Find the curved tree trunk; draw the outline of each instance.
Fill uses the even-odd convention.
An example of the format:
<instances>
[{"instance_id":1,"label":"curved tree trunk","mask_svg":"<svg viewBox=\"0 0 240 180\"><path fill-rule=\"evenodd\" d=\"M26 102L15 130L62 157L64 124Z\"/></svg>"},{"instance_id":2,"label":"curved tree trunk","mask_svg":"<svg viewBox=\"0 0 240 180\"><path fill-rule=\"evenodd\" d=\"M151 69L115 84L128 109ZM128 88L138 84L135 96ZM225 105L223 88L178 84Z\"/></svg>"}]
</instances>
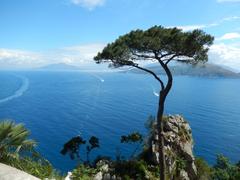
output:
<instances>
[{"instance_id":1,"label":"curved tree trunk","mask_svg":"<svg viewBox=\"0 0 240 180\"><path fill-rule=\"evenodd\" d=\"M160 172L160 179L162 180L166 180L166 165L164 151L164 135L163 124L163 120L164 106L166 98L171 89L173 80L172 75L169 69L166 64L161 64L167 74L168 80L166 88L165 88L160 91L159 102L157 117L157 127L159 146L159 154Z\"/></svg>"},{"instance_id":2,"label":"curved tree trunk","mask_svg":"<svg viewBox=\"0 0 240 180\"><path fill-rule=\"evenodd\" d=\"M132 66L139 69L151 74L152 75L153 75L155 79L159 82L161 86L161 90L159 94L159 101L157 117L157 133L158 139L159 153L160 173L160 179L162 180L166 180L166 168L164 152L164 139L163 132L164 134L163 127L163 117L165 100L167 96L171 89L173 80L171 72L166 64L175 57L175 55L170 58L164 65L164 62L156 54L155 57L158 61L166 73L168 80L166 87L164 87L164 84L162 80L152 71L148 69L141 67L140 67L137 65L130 65Z\"/></svg>"},{"instance_id":3,"label":"curved tree trunk","mask_svg":"<svg viewBox=\"0 0 240 180\"><path fill-rule=\"evenodd\" d=\"M166 175L165 169L166 169L165 159L164 152L164 145L163 128L163 118L164 106L165 98L163 90L161 90L160 93L159 104L157 118L157 127L159 146L159 154L160 172L160 178L161 180L165 180L166 179L165 175Z\"/></svg>"}]
</instances>

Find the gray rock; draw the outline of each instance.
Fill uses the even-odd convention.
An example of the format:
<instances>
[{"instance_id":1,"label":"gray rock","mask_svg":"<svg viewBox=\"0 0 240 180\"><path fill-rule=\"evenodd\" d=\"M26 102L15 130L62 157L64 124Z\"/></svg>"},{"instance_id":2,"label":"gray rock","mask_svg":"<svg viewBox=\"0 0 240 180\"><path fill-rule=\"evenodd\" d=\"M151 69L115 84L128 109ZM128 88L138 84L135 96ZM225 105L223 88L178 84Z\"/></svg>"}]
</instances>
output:
<instances>
[{"instance_id":1,"label":"gray rock","mask_svg":"<svg viewBox=\"0 0 240 180\"><path fill-rule=\"evenodd\" d=\"M164 132L164 150L166 158L166 164L168 168L169 174L175 174L177 161L177 158L181 158L185 163L185 168L181 170L180 174L184 180L195 179L197 175L197 172L196 167L194 163L195 159L193 153L193 142L191 130L190 126L187 121L185 121L183 117L179 115L168 115L166 122L165 120L163 124ZM159 162L158 144L155 142L159 142L156 139L156 135L153 135L153 140L151 145L153 161L155 162Z\"/></svg>"},{"instance_id":2,"label":"gray rock","mask_svg":"<svg viewBox=\"0 0 240 180\"><path fill-rule=\"evenodd\" d=\"M27 173L12 167L8 166L4 164L0 163L0 180L41 180L29 174L27 174Z\"/></svg>"},{"instance_id":3,"label":"gray rock","mask_svg":"<svg viewBox=\"0 0 240 180\"><path fill-rule=\"evenodd\" d=\"M103 173L101 171L99 172L94 176L93 180L102 180L103 178Z\"/></svg>"},{"instance_id":4,"label":"gray rock","mask_svg":"<svg viewBox=\"0 0 240 180\"><path fill-rule=\"evenodd\" d=\"M182 170L181 172L180 170L180 177L178 177L182 180L190 180L189 176L188 176L187 172Z\"/></svg>"},{"instance_id":5,"label":"gray rock","mask_svg":"<svg viewBox=\"0 0 240 180\"><path fill-rule=\"evenodd\" d=\"M108 172L109 169L109 165L108 164L104 164L104 165L100 167L100 170L104 172Z\"/></svg>"},{"instance_id":6,"label":"gray rock","mask_svg":"<svg viewBox=\"0 0 240 180\"><path fill-rule=\"evenodd\" d=\"M108 173L104 174L104 175L103 179L106 180L111 180L111 175Z\"/></svg>"}]
</instances>

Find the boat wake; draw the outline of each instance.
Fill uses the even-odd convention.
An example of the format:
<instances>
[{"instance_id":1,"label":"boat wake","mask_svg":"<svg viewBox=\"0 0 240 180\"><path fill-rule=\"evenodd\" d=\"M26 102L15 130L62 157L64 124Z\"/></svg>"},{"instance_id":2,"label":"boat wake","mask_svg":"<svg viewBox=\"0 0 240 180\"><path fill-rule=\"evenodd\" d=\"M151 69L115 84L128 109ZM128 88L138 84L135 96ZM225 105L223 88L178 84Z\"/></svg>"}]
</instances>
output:
<instances>
[{"instance_id":1,"label":"boat wake","mask_svg":"<svg viewBox=\"0 0 240 180\"><path fill-rule=\"evenodd\" d=\"M159 93L156 92L153 86L152 87L153 94L157 97L159 97Z\"/></svg>"},{"instance_id":2,"label":"boat wake","mask_svg":"<svg viewBox=\"0 0 240 180\"><path fill-rule=\"evenodd\" d=\"M100 82L104 82L105 80L101 77L98 75L92 73L88 73L98 79Z\"/></svg>"},{"instance_id":3,"label":"boat wake","mask_svg":"<svg viewBox=\"0 0 240 180\"><path fill-rule=\"evenodd\" d=\"M2 103L7 102L11 100L19 97L23 95L25 91L26 92L28 90L29 86L29 81L26 77L20 76L15 76L21 79L22 81L22 83L20 88L14 92L15 93L11 95L2 99L0 99L0 103Z\"/></svg>"},{"instance_id":4,"label":"boat wake","mask_svg":"<svg viewBox=\"0 0 240 180\"><path fill-rule=\"evenodd\" d=\"M101 86L103 85L101 84L105 82L105 81L102 77L96 74L88 72L89 75L95 78L99 81L102 82L100 83L96 83L96 85L93 92L94 94L90 97L92 97L91 99L92 105L90 107L88 112L91 113L94 111L97 106L97 102L101 91ZM82 121L79 128L80 129L79 134L82 132L85 126L85 121ZM87 113L85 116L85 120L88 121L92 120L91 119L89 115Z\"/></svg>"}]
</instances>

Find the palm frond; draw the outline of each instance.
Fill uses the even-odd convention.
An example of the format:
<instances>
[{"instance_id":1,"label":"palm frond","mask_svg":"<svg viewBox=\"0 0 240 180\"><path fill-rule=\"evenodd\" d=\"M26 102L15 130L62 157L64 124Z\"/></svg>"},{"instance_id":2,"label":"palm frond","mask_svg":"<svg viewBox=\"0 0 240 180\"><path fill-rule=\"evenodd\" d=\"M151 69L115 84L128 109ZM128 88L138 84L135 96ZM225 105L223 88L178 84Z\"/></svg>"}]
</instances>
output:
<instances>
[{"instance_id":1,"label":"palm frond","mask_svg":"<svg viewBox=\"0 0 240 180\"><path fill-rule=\"evenodd\" d=\"M23 124L15 124L13 121L7 120L0 122L0 160L7 157L11 159L12 158L18 158L20 152L33 150L36 144L36 142L34 140L28 139L30 134L30 132L25 128Z\"/></svg>"}]
</instances>

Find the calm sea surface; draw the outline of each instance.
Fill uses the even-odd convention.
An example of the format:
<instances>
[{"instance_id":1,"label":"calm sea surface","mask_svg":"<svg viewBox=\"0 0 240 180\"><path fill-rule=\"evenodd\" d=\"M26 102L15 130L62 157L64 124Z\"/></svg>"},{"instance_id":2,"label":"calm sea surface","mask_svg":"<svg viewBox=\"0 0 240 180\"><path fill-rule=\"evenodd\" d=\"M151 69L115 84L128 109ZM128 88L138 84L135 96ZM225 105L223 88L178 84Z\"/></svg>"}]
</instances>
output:
<instances>
[{"instance_id":1,"label":"calm sea surface","mask_svg":"<svg viewBox=\"0 0 240 180\"><path fill-rule=\"evenodd\" d=\"M121 146L120 141L120 136L135 131L146 133L144 124L149 115L156 115L158 96L157 98L158 85L151 76L138 74L122 73L94 73L72 72L0 72L0 119L12 119L19 123L24 123L27 128L31 130L31 138L38 140L38 150L48 159L52 162L55 167L63 171L69 170L75 166L75 162L68 157L62 156L59 152L63 144L72 137L81 134L83 137L88 138L93 135L99 137L101 148L94 151L93 156L100 154L115 157L116 151L121 151L123 155L127 156L132 152L128 145ZM170 95L167 99L166 108L166 114L182 114L189 122L192 127L195 145L195 154L206 159L211 164L215 163L216 154L222 153L227 156L234 162L240 160L240 79L210 78L179 76L174 78L174 85Z\"/></svg>"}]
</instances>

